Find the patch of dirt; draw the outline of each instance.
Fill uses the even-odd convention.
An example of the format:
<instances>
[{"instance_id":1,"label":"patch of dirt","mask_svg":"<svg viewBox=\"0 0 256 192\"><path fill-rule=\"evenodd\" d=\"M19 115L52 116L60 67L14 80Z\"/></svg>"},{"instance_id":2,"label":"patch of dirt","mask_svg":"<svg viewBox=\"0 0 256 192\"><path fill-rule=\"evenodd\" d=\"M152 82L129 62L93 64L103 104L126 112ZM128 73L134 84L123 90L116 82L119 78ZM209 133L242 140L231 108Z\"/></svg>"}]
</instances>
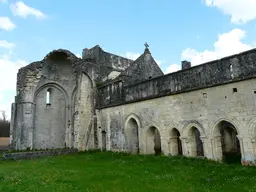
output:
<instances>
[{"instance_id":1,"label":"patch of dirt","mask_svg":"<svg viewBox=\"0 0 256 192\"><path fill-rule=\"evenodd\" d=\"M0 137L0 146L8 146L10 141L10 138L8 137Z\"/></svg>"}]
</instances>

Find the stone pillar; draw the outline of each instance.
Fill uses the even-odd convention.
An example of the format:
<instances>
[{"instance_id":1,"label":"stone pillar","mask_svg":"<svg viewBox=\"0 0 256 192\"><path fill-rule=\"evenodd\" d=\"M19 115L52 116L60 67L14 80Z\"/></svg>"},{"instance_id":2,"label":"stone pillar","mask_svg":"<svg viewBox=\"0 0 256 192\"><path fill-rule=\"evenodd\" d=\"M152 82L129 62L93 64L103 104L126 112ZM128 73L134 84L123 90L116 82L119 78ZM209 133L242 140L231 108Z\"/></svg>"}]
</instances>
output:
<instances>
[{"instance_id":1,"label":"stone pillar","mask_svg":"<svg viewBox=\"0 0 256 192\"><path fill-rule=\"evenodd\" d=\"M207 159L211 159L212 155L211 156L212 152L212 149L211 140L209 139L205 136L200 136L200 138L203 144L204 157L209 158Z\"/></svg>"},{"instance_id":2,"label":"stone pillar","mask_svg":"<svg viewBox=\"0 0 256 192\"><path fill-rule=\"evenodd\" d=\"M164 137L162 137L160 138L161 142L161 150L163 154L167 156L168 154L169 156L169 144L168 144L169 142L168 138Z\"/></svg>"},{"instance_id":3,"label":"stone pillar","mask_svg":"<svg viewBox=\"0 0 256 192\"><path fill-rule=\"evenodd\" d=\"M78 81L78 88L76 100L75 110L77 114L76 116L75 114L74 125L74 130L75 138L74 147L81 151L82 151L94 148L93 147L94 142L93 137L94 136L93 125L94 120L93 119L94 114L93 95L93 86L89 76L83 73L80 77Z\"/></svg>"},{"instance_id":4,"label":"stone pillar","mask_svg":"<svg viewBox=\"0 0 256 192\"><path fill-rule=\"evenodd\" d=\"M35 107L35 103L29 102L24 102L16 104L17 108L17 114L16 118L14 122L15 126L15 133L14 133L16 140L16 144L15 149L24 150L33 148L33 141L34 121L34 117Z\"/></svg>"},{"instance_id":5,"label":"stone pillar","mask_svg":"<svg viewBox=\"0 0 256 192\"><path fill-rule=\"evenodd\" d=\"M197 155L197 145L195 136L193 135L194 136L189 136L188 139L187 148L188 152L188 156L192 157L196 157Z\"/></svg>"},{"instance_id":6,"label":"stone pillar","mask_svg":"<svg viewBox=\"0 0 256 192\"><path fill-rule=\"evenodd\" d=\"M246 158L248 158L247 156L245 159L244 154L245 154L244 151L244 142L245 140L246 143L246 139L244 140L243 137L242 135L237 135L237 137L239 141L240 146L241 158L241 163L243 164L247 164L247 162Z\"/></svg>"},{"instance_id":7,"label":"stone pillar","mask_svg":"<svg viewBox=\"0 0 256 192\"><path fill-rule=\"evenodd\" d=\"M256 139L254 136L253 138L247 137L242 137L244 138L240 138L239 140L241 139L242 143L243 143L241 147L241 143L240 141L241 154L243 150L242 160L241 161L242 165L256 165ZM242 147L243 145L243 149L242 151Z\"/></svg>"},{"instance_id":8,"label":"stone pillar","mask_svg":"<svg viewBox=\"0 0 256 192\"><path fill-rule=\"evenodd\" d=\"M145 139L146 143L146 154L155 154L154 145L155 147L154 140L154 136L147 136L146 134L146 141Z\"/></svg>"},{"instance_id":9,"label":"stone pillar","mask_svg":"<svg viewBox=\"0 0 256 192\"><path fill-rule=\"evenodd\" d=\"M178 141L177 143L178 136L174 136L170 137L169 143L171 144L169 144L170 154L173 156L177 156L178 154Z\"/></svg>"},{"instance_id":10,"label":"stone pillar","mask_svg":"<svg viewBox=\"0 0 256 192\"><path fill-rule=\"evenodd\" d=\"M182 147L183 155L185 156L189 156L189 141L187 137L180 137L182 143Z\"/></svg>"},{"instance_id":11,"label":"stone pillar","mask_svg":"<svg viewBox=\"0 0 256 192\"><path fill-rule=\"evenodd\" d=\"M213 137L212 140L212 152L213 150L212 159L213 159L217 161L222 161L223 154L222 150L221 135L217 135Z\"/></svg>"}]
</instances>

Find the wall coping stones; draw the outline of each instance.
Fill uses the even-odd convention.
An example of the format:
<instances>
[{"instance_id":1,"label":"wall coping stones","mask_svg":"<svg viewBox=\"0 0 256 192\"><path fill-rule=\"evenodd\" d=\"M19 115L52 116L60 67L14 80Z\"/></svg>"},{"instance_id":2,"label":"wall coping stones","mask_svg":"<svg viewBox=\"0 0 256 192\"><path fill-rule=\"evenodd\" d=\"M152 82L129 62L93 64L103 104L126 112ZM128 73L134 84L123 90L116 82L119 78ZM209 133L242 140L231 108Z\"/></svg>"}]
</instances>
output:
<instances>
[{"instance_id":1,"label":"wall coping stones","mask_svg":"<svg viewBox=\"0 0 256 192\"><path fill-rule=\"evenodd\" d=\"M0 158L0 160L14 160L31 159L35 159L43 157L56 156L68 154L73 153L75 153L79 151L76 149L57 149L57 150L33 151L15 152L4 152Z\"/></svg>"}]
</instances>

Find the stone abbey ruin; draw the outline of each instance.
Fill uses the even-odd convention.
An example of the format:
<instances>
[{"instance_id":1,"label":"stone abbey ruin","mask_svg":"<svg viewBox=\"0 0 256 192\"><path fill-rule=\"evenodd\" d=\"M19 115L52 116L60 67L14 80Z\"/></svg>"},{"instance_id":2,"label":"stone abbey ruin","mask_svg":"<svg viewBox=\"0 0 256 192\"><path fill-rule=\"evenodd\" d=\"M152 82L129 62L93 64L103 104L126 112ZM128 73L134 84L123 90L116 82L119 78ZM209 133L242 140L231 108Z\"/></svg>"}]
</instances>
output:
<instances>
[{"instance_id":1,"label":"stone abbey ruin","mask_svg":"<svg viewBox=\"0 0 256 192\"><path fill-rule=\"evenodd\" d=\"M145 154L161 153L174 156L181 155L192 157L203 157L221 162L226 153L239 155L242 165L256 165L256 49L251 50L238 54L192 67L189 61L182 61L182 69L176 72L164 75L152 56L147 46L142 55L135 61L103 51L98 45L90 49L84 49L82 58L78 58L68 50L55 50L46 55L43 60L32 63L20 69L17 76L17 94L12 108L11 129L11 146L17 150L34 149L73 148L80 150L97 149Z\"/></svg>"}]
</instances>

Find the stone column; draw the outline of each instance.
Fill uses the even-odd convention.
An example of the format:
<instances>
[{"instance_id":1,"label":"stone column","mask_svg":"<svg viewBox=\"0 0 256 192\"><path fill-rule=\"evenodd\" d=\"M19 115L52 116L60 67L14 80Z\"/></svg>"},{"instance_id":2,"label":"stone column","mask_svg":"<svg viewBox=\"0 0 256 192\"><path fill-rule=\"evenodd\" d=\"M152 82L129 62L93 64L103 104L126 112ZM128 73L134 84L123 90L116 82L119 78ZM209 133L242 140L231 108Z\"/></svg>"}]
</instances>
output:
<instances>
[{"instance_id":1,"label":"stone column","mask_svg":"<svg viewBox=\"0 0 256 192\"><path fill-rule=\"evenodd\" d=\"M169 139L165 137L160 137L161 143L161 150L164 155L169 155L169 145L168 142L169 144Z\"/></svg>"},{"instance_id":2,"label":"stone column","mask_svg":"<svg viewBox=\"0 0 256 192\"><path fill-rule=\"evenodd\" d=\"M212 141L212 146L213 150L212 148L213 154L213 159L217 161L222 161L223 152L222 151L221 135L215 135L217 136L213 136Z\"/></svg>"},{"instance_id":3,"label":"stone column","mask_svg":"<svg viewBox=\"0 0 256 192\"><path fill-rule=\"evenodd\" d=\"M244 165L256 165L256 139L254 136L253 138L249 137L245 137L241 138L240 136L239 142L240 140L240 145L242 156L241 164L242 163ZM242 142L242 147L241 145ZM242 148L243 145L243 150Z\"/></svg>"},{"instance_id":4,"label":"stone column","mask_svg":"<svg viewBox=\"0 0 256 192\"><path fill-rule=\"evenodd\" d=\"M15 149L24 150L33 148L33 141L34 121L34 117L35 107L35 103L29 102L23 102L16 104L17 108L16 107L17 113L17 114L16 118L14 122L15 126L15 132L14 134L16 139L15 143L16 143Z\"/></svg>"},{"instance_id":5,"label":"stone column","mask_svg":"<svg viewBox=\"0 0 256 192\"><path fill-rule=\"evenodd\" d=\"M173 156L177 156L178 154L178 141L177 143L178 136L172 136L171 138L170 136L169 143L170 143L169 146L170 150L170 154Z\"/></svg>"},{"instance_id":6,"label":"stone column","mask_svg":"<svg viewBox=\"0 0 256 192\"><path fill-rule=\"evenodd\" d=\"M189 152L188 154L189 150L189 141L187 137L180 137L182 144L182 151L184 156L189 156Z\"/></svg>"},{"instance_id":7,"label":"stone column","mask_svg":"<svg viewBox=\"0 0 256 192\"><path fill-rule=\"evenodd\" d=\"M205 136L200 136L200 138L203 144L204 157L209 158L207 159L211 159L212 155L211 156L212 152L212 149L211 140Z\"/></svg>"},{"instance_id":8,"label":"stone column","mask_svg":"<svg viewBox=\"0 0 256 192\"><path fill-rule=\"evenodd\" d=\"M246 138L245 140L243 139L243 135L237 135L236 137L238 138L240 146L241 159L241 163L243 164L247 164L247 162L246 158L248 158L247 156L245 159L244 155L244 140L246 142Z\"/></svg>"}]
</instances>

